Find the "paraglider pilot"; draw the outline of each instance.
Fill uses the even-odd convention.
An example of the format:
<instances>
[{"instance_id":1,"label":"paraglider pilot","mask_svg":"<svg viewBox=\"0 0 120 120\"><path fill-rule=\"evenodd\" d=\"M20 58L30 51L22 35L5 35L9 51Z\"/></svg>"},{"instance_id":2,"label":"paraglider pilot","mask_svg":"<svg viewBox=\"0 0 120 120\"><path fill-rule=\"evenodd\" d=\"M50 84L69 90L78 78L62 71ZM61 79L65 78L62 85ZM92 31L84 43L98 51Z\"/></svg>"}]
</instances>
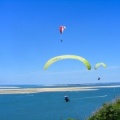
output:
<instances>
[{"instance_id":1,"label":"paraglider pilot","mask_svg":"<svg viewBox=\"0 0 120 120\"><path fill-rule=\"evenodd\" d=\"M98 80L100 80L100 77L98 77Z\"/></svg>"},{"instance_id":2,"label":"paraglider pilot","mask_svg":"<svg viewBox=\"0 0 120 120\"><path fill-rule=\"evenodd\" d=\"M68 96L66 94L64 97L66 102L69 102L70 101Z\"/></svg>"}]
</instances>

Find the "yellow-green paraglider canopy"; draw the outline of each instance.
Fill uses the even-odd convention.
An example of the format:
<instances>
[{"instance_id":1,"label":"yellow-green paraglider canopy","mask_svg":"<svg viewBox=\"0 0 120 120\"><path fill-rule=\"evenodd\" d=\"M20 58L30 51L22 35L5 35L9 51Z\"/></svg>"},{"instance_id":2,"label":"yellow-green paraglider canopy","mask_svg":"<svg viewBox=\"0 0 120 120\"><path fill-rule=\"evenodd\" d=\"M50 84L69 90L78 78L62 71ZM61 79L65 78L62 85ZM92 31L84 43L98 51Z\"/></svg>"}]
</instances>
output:
<instances>
[{"instance_id":1,"label":"yellow-green paraglider canopy","mask_svg":"<svg viewBox=\"0 0 120 120\"><path fill-rule=\"evenodd\" d=\"M94 65L96 66L94 67L96 71L98 68L98 67L103 66L105 69L107 66L105 63L101 62Z\"/></svg>"},{"instance_id":2,"label":"yellow-green paraglider canopy","mask_svg":"<svg viewBox=\"0 0 120 120\"><path fill-rule=\"evenodd\" d=\"M84 65L88 68L86 69L91 70L91 66L89 62L84 58L80 56L74 55L60 55L62 56L57 56L50 59L46 62L44 66L44 70L48 69L52 64L60 60L67 59L75 59L81 61L83 64L84 62Z\"/></svg>"}]
</instances>

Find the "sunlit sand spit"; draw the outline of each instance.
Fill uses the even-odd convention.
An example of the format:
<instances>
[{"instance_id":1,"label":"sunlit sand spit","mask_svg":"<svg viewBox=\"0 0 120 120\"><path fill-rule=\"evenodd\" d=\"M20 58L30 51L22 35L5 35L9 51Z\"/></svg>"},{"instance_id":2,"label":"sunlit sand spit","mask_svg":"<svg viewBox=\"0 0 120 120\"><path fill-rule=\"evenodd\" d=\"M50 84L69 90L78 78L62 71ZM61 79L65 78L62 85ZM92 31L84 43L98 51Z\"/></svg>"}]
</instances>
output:
<instances>
[{"instance_id":1,"label":"sunlit sand spit","mask_svg":"<svg viewBox=\"0 0 120 120\"><path fill-rule=\"evenodd\" d=\"M56 88L50 88L52 87L48 88L23 88L13 87L11 88L7 87L7 89L3 88L5 89L0 88L0 94L26 94L33 93L48 92L53 92L68 91L89 91L98 90L100 88L113 88L120 87L120 85L116 85L112 86L95 86L81 87L62 87L58 88L60 87Z\"/></svg>"},{"instance_id":2,"label":"sunlit sand spit","mask_svg":"<svg viewBox=\"0 0 120 120\"><path fill-rule=\"evenodd\" d=\"M53 92L68 91L85 91L98 90L96 89L85 88L77 87L65 87L67 88L63 87L61 88L28 88L14 89L0 89L0 94L27 94L32 93L47 92Z\"/></svg>"}]
</instances>

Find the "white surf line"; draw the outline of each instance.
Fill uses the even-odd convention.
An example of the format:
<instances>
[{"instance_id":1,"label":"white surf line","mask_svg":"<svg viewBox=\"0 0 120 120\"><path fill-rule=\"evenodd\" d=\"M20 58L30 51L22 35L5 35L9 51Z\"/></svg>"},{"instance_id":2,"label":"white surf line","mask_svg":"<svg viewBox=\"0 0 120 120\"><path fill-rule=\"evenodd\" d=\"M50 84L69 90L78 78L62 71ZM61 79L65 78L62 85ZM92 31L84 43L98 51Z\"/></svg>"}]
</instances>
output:
<instances>
[{"instance_id":1,"label":"white surf line","mask_svg":"<svg viewBox=\"0 0 120 120\"><path fill-rule=\"evenodd\" d=\"M70 99L73 100L79 99L83 99L96 98L103 97L107 97L109 95L105 95L101 96L97 96L87 97L82 98Z\"/></svg>"}]
</instances>

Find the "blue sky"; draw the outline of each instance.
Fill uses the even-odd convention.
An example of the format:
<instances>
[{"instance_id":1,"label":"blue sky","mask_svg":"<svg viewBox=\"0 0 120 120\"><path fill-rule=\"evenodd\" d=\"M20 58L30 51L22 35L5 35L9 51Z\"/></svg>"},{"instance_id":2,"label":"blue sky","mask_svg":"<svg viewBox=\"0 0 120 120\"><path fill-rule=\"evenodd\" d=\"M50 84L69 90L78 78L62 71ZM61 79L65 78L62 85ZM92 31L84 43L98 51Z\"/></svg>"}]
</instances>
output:
<instances>
[{"instance_id":1,"label":"blue sky","mask_svg":"<svg viewBox=\"0 0 120 120\"><path fill-rule=\"evenodd\" d=\"M120 16L120 0L57 0L7 0L1 0L0 3L0 84L70 84L75 83L79 84L81 83L116 82L120 82ZM76 60L69 60L69 59L57 62L54 64L46 71L43 70L44 65L47 60L55 56L62 55L68 55L66 54L78 55L87 59L90 63L92 67L92 70L88 71L82 63ZM98 62L103 62L107 64L107 68L105 69L101 67L99 70L95 71L93 66ZM60 42L61 36L59 32L59 26L65 25L67 29L64 32L62 36L63 42ZM102 77L100 81L97 80L98 76Z\"/></svg>"}]
</instances>

